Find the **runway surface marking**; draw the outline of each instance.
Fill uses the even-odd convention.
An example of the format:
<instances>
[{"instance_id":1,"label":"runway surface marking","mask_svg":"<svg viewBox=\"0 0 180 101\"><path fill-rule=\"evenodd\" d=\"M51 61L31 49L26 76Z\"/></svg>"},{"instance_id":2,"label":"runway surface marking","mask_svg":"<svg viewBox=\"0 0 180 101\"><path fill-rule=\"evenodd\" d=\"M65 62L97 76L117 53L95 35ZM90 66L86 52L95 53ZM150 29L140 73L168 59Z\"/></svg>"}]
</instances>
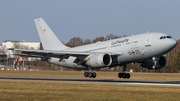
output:
<instances>
[{"instance_id":1,"label":"runway surface marking","mask_svg":"<svg viewBox=\"0 0 180 101\"><path fill-rule=\"evenodd\" d=\"M173 86L180 87L180 81L149 81L133 80L129 80L125 79L127 80L122 79L118 80L110 79L87 79L65 78L48 78L32 77L14 77L0 76L0 81L12 81L29 82L37 82L54 83L69 83L86 84L102 84L119 85L135 85L139 86L137 85L150 86Z\"/></svg>"}]
</instances>

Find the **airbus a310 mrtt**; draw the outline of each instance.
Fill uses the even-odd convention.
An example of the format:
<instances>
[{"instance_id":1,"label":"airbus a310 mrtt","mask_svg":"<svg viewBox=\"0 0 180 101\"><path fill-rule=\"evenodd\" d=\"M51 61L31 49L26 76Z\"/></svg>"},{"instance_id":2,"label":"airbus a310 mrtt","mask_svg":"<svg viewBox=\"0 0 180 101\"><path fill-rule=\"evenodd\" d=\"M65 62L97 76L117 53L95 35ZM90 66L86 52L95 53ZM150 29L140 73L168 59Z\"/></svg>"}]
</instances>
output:
<instances>
[{"instance_id":1,"label":"airbus a310 mrtt","mask_svg":"<svg viewBox=\"0 0 180 101\"><path fill-rule=\"evenodd\" d=\"M46 23L42 18L39 18L34 20L40 37L44 50L38 50L22 49L10 48L7 50L14 50L21 51L21 54L14 54L17 55L29 57L34 57L41 58L41 60L60 66L76 69L89 70L89 72L85 72L84 75L85 77L94 78L96 77L96 73L91 71L93 69L103 68L106 67L123 66L123 70L121 74L120 72L118 75L119 78L130 78L130 74L126 72L127 64L132 62L134 63L136 62L141 63L141 66L150 69L158 69L162 68L166 66L166 59L163 55L170 51L171 50L176 46L177 42L177 41L167 34L154 32L152 33L145 33L137 35L130 36L107 41L99 42L87 45L71 48L66 46L59 40Z\"/></svg>"}]
</instances>

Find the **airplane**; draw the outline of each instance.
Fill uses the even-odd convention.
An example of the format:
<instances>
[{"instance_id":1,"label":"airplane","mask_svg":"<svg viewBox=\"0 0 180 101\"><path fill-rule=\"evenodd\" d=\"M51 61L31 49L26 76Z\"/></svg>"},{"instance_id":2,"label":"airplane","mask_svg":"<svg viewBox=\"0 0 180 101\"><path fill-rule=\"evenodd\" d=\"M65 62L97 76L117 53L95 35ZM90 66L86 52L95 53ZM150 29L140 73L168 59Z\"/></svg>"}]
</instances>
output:
<instances>
[{"instance_id":1,"label":"airplane","mask_svg":"<svg viewBox=\"0 0 180 101\"><path fill-rule=\"evenodd\" d=\"M66 46L60 41L47 24L43 19L44 18L36 18L38 19L34 19L35 24L44 50L21 49L13 48L9 48L6 50L14 50L22 52L19 54L13 54L16 55L30 57L35 57L39 58L43 61L45 61L56 65L74 69L89 70L87 73L87 70L84 74L85 77L94 78L96 77L96 73L91 71L94 69L104 68L107 67L111 68L115 66L123 66L123 71L117 74L119 78L129 79L131 74L127 73L126 74L127 64L132 63L141 63L141 66L145 68L152 69L158 69L162 68L166 66L166 59L163 55L170 51L176 46L177 42L177 41L167 34L155 32L149 32L116 39L85 45L72 48Z\"/></svg>"}]
</instances>

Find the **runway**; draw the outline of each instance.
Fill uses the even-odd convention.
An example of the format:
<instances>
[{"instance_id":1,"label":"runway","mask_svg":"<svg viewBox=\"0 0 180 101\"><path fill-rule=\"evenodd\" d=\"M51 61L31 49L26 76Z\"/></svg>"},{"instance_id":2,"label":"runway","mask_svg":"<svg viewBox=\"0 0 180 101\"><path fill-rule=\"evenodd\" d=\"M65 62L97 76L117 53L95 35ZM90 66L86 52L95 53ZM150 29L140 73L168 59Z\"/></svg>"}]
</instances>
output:
<instances>
[{"instance_id":1,"label":"runway","mask_svg":"<svg viewBox=\"0 0 180 101\"><path fill-rule=\"evenodd\" d=\"M93 78L91 79L87 78L87 79L65 78L49 78L33 77L12 77L4 76L0 76L0 81L12 81L29 82L38 82L55 83L69 83L86 84L102 84L119 85L136 85L143 86L141 85L148 86L173 86L180 87L180 81L147 81L135 80L119 79L121 80L107 79L93 79Z\"/></svg>"}]
</instances>

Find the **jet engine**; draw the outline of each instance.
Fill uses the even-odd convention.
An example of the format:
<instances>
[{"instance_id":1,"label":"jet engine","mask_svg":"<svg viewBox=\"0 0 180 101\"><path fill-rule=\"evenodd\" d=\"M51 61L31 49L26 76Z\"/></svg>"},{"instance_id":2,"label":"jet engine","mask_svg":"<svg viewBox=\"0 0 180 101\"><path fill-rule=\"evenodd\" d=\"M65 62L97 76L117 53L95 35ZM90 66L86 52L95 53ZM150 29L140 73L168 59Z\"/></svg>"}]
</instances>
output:
<instances>
[{"instance_id":1,"label":"jet engine","mask_svg":"<svg viewBox=\"0 0 180 101\"><path fill-rule=\"evenodd\" d=\"M163 56L162 56L158 58L153 57L153 59L144 61L141 65L142 67L147 68L151 70L154 69L158 69L162 68L166 66L166 58Z\"/></svg>"},{"instance_id":2,"label":"jet engine","mask_svg":"<svg viewBox=\"0 0 180 101\"><path fill-rule=\"evenodd\" d=\"M90 58L86 63L87 65L95 68L104 67L108 66L112 63L112 59L110 55L108 54L97 54L99 55L95 55L91 57Z\"/></svg>"}]
</instances>

